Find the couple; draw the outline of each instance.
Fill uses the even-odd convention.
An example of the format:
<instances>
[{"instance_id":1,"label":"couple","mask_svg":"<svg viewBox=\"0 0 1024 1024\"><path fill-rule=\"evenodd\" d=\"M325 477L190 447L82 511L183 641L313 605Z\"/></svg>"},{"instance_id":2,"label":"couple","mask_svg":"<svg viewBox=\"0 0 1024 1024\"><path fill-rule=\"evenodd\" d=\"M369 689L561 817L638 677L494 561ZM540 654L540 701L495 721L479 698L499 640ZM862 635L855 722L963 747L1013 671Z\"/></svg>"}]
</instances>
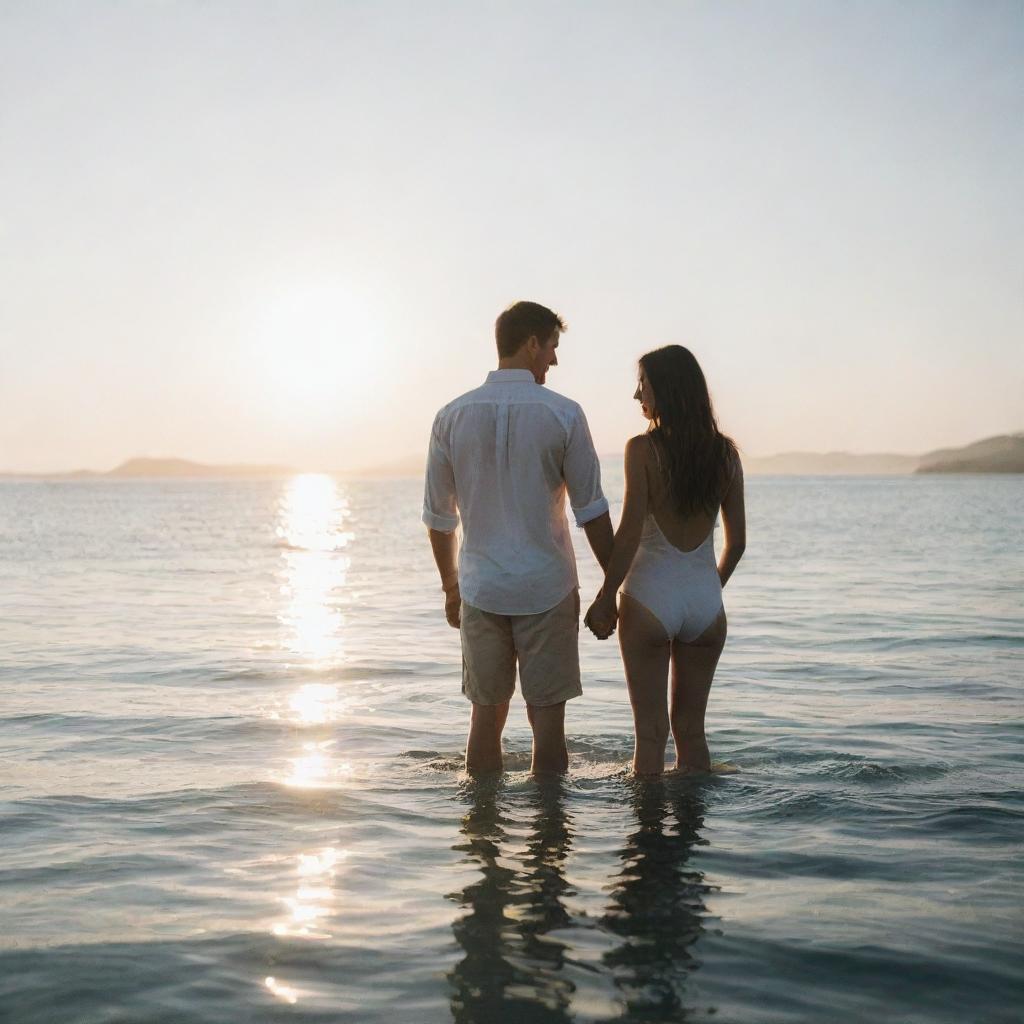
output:
<instances>
[{"instance_id":1,"label":"couple","mask_svg":"<svg viewBox=\"0 0 1024 1024\"><path fill-rule=\"evenodd\" d=\"M444 591L446 621L461 632L464 695L473 703L465 766L472 773L502 768L501 737L515 685L516 663L533 735L532 771L564 771L569 767L564 730L565 701L581 694L578 642L580 604L574 554L564 507L565 494L605 575L604 582L584 621L600 640L618 631L635 728L634 773L661 775L670 728L675 741L677 770L706 771L711 765L703 727L706 703L727 630L721 592L744 551L745 527L742 468L734 443L718 430L703 374L692 353L680 346L668 346L641 356L636 394L649 429L626 443L623 515L614 536L590 431L580 405L542 386L557 354L564 323L556 313L534 302L518 302L504 311L496 321L498 365L482 386L448 403L435 417L429 447L423 515ZM712 534L721 508L726 542L716 566ZM461 519L464 541L457 552L456 530Z\"/></svg>"}]
</instances>

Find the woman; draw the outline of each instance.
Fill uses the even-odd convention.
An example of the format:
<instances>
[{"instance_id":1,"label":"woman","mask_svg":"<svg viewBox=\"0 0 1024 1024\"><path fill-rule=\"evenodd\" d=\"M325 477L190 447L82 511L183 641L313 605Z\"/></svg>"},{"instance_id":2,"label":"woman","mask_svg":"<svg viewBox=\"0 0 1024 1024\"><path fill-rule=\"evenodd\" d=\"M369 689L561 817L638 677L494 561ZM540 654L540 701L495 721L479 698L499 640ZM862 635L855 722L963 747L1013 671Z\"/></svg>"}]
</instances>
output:
<instances>
[{"instance_id":1,"label":"woman","mask_svg":"<svg viewBox=\"0 0 1024 1024\"><path fill-rule=\"evenodd\" d=\"M727 635L722 593L745 548L745 517L742 468L735 444L718 429L704 375L690 350L673 344L648 353L639 360L639 384L635 396L649 425L647 433L631 438L625 449L625 493L623 509L603 587L586 615L586 623L602 639L616 628L615 596L622 586L618 612L619 639L635 724L634 773L656 776L664 771L665 751L670 727L676 746L676 770L709 771L710 757L704 731L705 711L713 675ZM720 508L725 529L725 541L719 562L715 562L713 533ZM671 663L671 710L666 698Z\"/></svg>"}]
</instances>

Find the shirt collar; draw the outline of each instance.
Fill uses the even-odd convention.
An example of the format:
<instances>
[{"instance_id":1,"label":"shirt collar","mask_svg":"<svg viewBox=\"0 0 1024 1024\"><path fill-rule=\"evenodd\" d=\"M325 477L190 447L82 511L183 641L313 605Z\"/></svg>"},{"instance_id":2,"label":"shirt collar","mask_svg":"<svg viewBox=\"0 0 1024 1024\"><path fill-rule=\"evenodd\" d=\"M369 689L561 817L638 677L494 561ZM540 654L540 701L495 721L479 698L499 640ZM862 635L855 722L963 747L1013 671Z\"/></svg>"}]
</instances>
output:
<instances>
[{"instance_id":1,"label":"shirt collar","mask_svg":"<svg viewBox=\"0 0 1024 1024\"><path fill-rule=\"evenodd\" d=\"M525 369L498 369L489 372L485 383L531 382L529 383L535 383L535 379L532 371Z\"/></svg>"}]
</instances>

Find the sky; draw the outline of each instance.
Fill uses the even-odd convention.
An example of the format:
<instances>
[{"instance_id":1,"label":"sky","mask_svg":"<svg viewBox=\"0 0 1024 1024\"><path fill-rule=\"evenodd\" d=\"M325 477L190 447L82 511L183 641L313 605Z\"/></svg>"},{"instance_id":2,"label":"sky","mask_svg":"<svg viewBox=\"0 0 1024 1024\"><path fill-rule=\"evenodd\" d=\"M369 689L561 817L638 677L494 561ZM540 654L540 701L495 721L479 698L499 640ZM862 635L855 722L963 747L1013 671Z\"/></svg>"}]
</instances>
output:
<instances>
[{"instance_id":1,"label":"sky","mask_svg":"<svg viewBox=\"0 0 1024 1024\"><path fill-rule=\"evenodd\" d=\"M502 308L523 297L554 307L569 323L547 385L582 403L600 452L617 452L644 424L632 399L638 355L665 343L687 344L704 366L722 426L752 456L792 450L921 452L1024 429L1024 11L1021 0L806 2L389 2L0 2L0 471L104 470L141 455L349 470L423 453L434 412L494 368L493 321Z\"/></svg>"}]
</instances>

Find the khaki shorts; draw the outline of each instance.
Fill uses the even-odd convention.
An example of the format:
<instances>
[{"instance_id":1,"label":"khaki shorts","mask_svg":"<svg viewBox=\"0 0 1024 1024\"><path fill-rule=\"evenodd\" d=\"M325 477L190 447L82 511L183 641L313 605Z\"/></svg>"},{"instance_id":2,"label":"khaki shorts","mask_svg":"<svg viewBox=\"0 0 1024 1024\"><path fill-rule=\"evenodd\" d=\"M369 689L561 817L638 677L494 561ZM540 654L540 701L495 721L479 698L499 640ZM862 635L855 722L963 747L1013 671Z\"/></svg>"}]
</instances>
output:
<instances>
[{"instance_id":1,"label":"khaki shorts","mask_svg":"<svg viewBox=\"0 0 1024 1024\"><path fill-rule=\"evenodd\" d=\"M463 602L461 608L461 638L463 658L463 693L474 703L492 706L507 702L514 692L517 659L523 698L529 705L542 706L558 704L582 694L578 646L580 600L578 589L574 588L557 606L538 614L508 616L487 612Z\"/></svg>"}]
</instances>

